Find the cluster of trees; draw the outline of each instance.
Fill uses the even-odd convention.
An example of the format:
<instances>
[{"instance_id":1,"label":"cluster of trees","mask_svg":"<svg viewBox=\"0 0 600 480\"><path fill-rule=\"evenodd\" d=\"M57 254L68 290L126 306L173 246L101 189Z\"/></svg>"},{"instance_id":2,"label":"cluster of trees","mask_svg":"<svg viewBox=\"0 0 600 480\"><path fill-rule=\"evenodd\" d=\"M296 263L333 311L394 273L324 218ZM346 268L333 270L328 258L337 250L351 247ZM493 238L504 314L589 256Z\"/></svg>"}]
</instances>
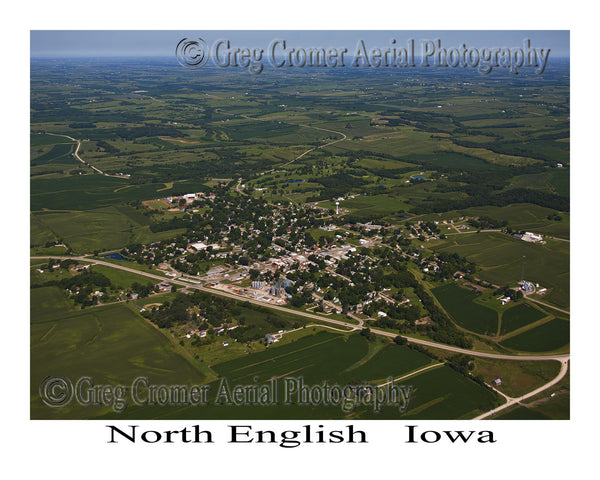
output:
<instances>
[{"instance_id":1,"label":"cluster of trees","mask_svg":"<svg viewBox=\"0 0 600 480\"><path fill-rule=\"evenodd\" d=\"M548 220L555 221L561 221L562 219L562 217L556 212L552 212L554 213L550 213L547 217Z\"/></svg>"},{"instance_id":2,"label":"cluster of trees","mask_svg":"<svg viewBox=\"0 0 600 480\"><path fill-rule=\"evenodd\" d=\"M414 325L415 321L420 318L421 311L419 306L413 305L405 306L394 303L389 303L383 300L373 302L363 307L363 313L372 317L376 317L379 311L386 313L388 317L382 317L378 318L375 324L382 327L389 328L398 328L398 323L394 320L406 320Z\"/></svg>"},{"instance_id":3,"label":"cluster of trees","mask_svg":"<svg viewBox=\"0 0 600 480\"><path fill-rule=\"evenodd\" d=\"M90 270L86 270L79 274L59 280L51 280L42 284L32 285L32 287L57 286L62 289L66 289L77 292L73 297L74 302L81 305L83 307L95 304L99 301L96 296L91 296L92 292L98 290L105 292L110 288L115 288L108 277L100 273L95 273ZM71 260L66 260L61 263L61 268L67 268L75 262ZM49 264L48 268L51 268L52 264Z\"/></svg>"},{"instance_id":4,"label":"cluster of trees","mask_svg":"<svg viewBox=\"0 0 600 480\"><path fill-rule=\"evenodd\" d=\"M447 360L447 364L452 368L460 373L464 375L469 375L470 371L474 370L475 364L475 360L473 356L467 355L458 354L451 357Z\"/></svg>"},{"instance_id":5,"label":"cluster of trees","mask_svg":"<svg viewBox=\"0 0 600 480\"><path fill-rule=\"evenodd\" d=\"M139 298L144 298L153 293L158 291L158 287L151 283L143 284L134 281L130 288L133 292L138 294Z\"/></svg>"},{"instance_id":6,"label":"cluster of trees","mask_svg":"<svg viewBox=\"0 0 600 480\"><path fill-rule=\"evenodd\" d=\"M431 275L438 280L452 278L455 272L460 271L468 275L475 273L476 269L476 265L465 258L456 253L440 252L437 255L438 271L431 271Z\"/></svg>"},{"instance_id":7,"label":"cluster of trees","mask_svg":"<svg viewBox=\"0 0 600 480\"><path fill-rule=\"evenodd\" d=\"M197 326L202 330L207 330L210 336L214 333L214 328L222 326L226 328L235 324L237 328L224 331L223 335L241 342L247 342L264 337L268 333L290 327L300 326L299 321L284 319L267 308L246 302L241 303L234 300L216 296L211 296L199 291L189 294L177 293L172 301L166 302L160 307L144 313L151 321L161 328L169 328L179 325L191 324ZM201 339L195 339L195 343L202 343ZM204 342L214 341L213 336Z\"/></svg>"},{"instance_id":8,"label":"cluster of trees","mask_svg":"<svg viewBox=\"0 0 600 480\"><path fill-rule=\"evenodd\" d=\"M435 324L426 326L426 334L435 341L469 349L473 347L473 341L459 330L447 316L443 310L436 305L434 299L425 289L420 283L415 288L415 292L421 300L423 305L429 313L430 318Z\"/></svg>"},{"instance_id":9,"label":"cluster of trees","mask_svg":"<svg viewBox=\"0 0 600 480\"><path fill-rule=\"evenodd\" d=\"M410 212L417 214L438 213L456 210L460 210L473 207L490 205L500 207L506 206L515 203L531 203L544 207L558 209L558 210L568 212L570 208L570 203L569 199L556 194L543 191L524 188L516 188L495 193L493 190L479 187L477 189L481 191L473 196L465 198L459 198L439 200L434 200L422 202L415 206ZM463 187L463 192L468 193L467 188Z\"/></svg>"},{"instance_id":10,"label":"cluster of trees","mask_svg":"<svg viewBox=\"0 0 600 480\"><path fill-rule=\"evenodd\" d=\"M506 220L497 220L487 216L481 216L476 219L469 219L468 222L474 228L483 230L488 229L499 229L507 227L508 223Z\"/></svg>"},{"instance_id":11,"label":"cluster of trees","mask_svg":"<svg viewBox=\"0 0 600 480\"><path fill-rule=\"evenodd\" d=\"M523 298L523 292L520 290L515 290L507 285L501 287L494 291L494 295L501 295L505 297L509 297L514 301L516 301L522 298Z\"/></svg>"},{"instance_id":12,"label":"cluster of trees","mask_svg":"<svg viewBox=\"0 0 600 480\"><path fill-rule=\"evenodd\" d=\"M334 198L346 195L350 191L366 184L368 182L359 176L355 176L346 171L326 176L312 178L307 181L314 183L318 183L324 186L317 198L321 200Z\"/></svg>"},{"instance_id":13,"label":"cluster of trees","mask_svg":"<svg viewBox=\"0 0 600 480\"><path fill-rule=\"evenodd\" d=\"M97 140L96 142L97 148L96 152L97 151L101 151L99 150L101 149L107 153L111 154L115 154L120 152L120 149L103 140Z\"/></svg>"}]
</instances>

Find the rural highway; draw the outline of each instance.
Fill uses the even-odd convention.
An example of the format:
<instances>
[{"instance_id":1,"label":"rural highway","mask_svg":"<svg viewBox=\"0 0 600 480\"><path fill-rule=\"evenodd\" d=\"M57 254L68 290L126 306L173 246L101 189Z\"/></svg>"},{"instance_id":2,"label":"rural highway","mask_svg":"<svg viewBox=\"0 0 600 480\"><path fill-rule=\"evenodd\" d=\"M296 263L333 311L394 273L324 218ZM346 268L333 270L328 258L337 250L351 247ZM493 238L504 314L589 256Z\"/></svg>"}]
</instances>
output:
<instances>
[{"instance_id":1,"label":"rural highway","mask_svg":"<svg viewBox=\"0 0 600 480\"><path fill-rule=\"evenodd\" d=\"M565 376L568 370L569 364L569 360L564 358L561 362L561 368L559 374L549 382L538 388L522 396L514 398L510 397L494 388L494 389L506 399L506 403L498 407L476 417L472 420L481 420L496 414L505 409L522 401L532 397L560 382Z\"/></svg>"},{"instance_id":2,"label":"rural highway","mask_svg":"<svg viewBox=\"0 0 600 480\"><path fill-rule=\"evenodd\" d=\"M301 316L344 327L351 330L361 330L361 326L335 319L306 312L293 310L282 306L267 304L255 299L187 282L146 272L132 268L84 256L32 256L31 259L55 259L64 260L68 259L101 265L125 271L164 282L199 290L208 293L251 303L267 308ZM570 354L530 355L502 354L476 351L416 338L405 336L409 342L424 346L477 357L505 360L536 361L552 360L561 361L570 359ZM395 338L398 334L377 329L369 328L373 333L390 338Z\"/></svg>"},{"instance_id":3,"label":"rural highway","mask_svg":"<svg viewBox=\"0 0 600 480\"><path fill-rule=\"evenodd\" d=\"M291 164L302 157L318 148L320 149L339 142L347 139L347 137L344 133L340 132L313 126L300 124L291 124L293 125L297 125L301 127L310 128L314 129L328 132L338 134L343 137L318 147L314 147L305 151L290 161L277 167L272 168L261 173L258 175L264 175L273 172L277 168L277 169L285 167ZM259 121L263 122L267 122L272 121L263 119L251 117L244 115L238 115L241 117L251 120ZM240 177L235 188L237 192L246 195L246 194L241 191L240 187L242 180Z\"/></svg>"},{"instance_id":4,"label":"rural highway","mask_svg":"<svg viewBox=\"0 0 600 480\"><path fill-rule=\"evenodd\" d=\"M560 373L548 383L518 398L513 398L499 392L506 400L504 404L473 418L477 420L484 419L524 400L530 398L560 382L567 373L571 354L529 355L513 355L474 351L421 339L405 337L408 342L423 346L476 357L504 360L529 361L543 361L554 360L561 363ZM212 294L249 302L267 308L278 310L289 314L293 314L343 327L352 331L359 330L363 327L338 320L300 311L295 311L288 308L275 305L269 305L254 299L193 284L179 280L149 273L127 267L84 256L71 257L67 256L32 256L31 259L47 259L51 258L61 260L70 259L109 267L125 271L164 282L195 289ZM398 334L371 328L372 333L394 339ZM434 368L431 366L425 368Z\"/></svg>"},{"instance_id":5,"label":"rural highway","mask_svg":"<svg viewBox=\"0 0 600 480\"><path fill-rule=\"evenodd\" d=\"M73 154L74 157L83 164L91 168L98 173L105 176L116 178L128 178L120 175L112 175L105 173L96 167L84 161L78 154L81 145L81 141L77 139L71 137L67 135L57 134L46 132L44 132L48 135L63 137L77 143L75 151Z\"/></svg>"}]
</instances>

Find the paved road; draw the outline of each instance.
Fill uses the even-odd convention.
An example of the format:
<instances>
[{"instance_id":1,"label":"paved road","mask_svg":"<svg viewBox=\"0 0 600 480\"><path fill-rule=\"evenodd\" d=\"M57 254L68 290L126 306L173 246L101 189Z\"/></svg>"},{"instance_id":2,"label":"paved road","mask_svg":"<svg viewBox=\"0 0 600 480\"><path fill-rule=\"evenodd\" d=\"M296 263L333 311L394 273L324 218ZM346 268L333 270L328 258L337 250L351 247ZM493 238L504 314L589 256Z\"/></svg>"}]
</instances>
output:
<instances>
[{"instance_id":1,"label":"paved road","mask_svg":"<svg viewBox=\"0 0 600 480\"><path fill-rule=\"evenodd\" d=\"M344 133L340 132L313 126L300 124L296 124L301 127L302 127L315 129L332 133L338 134L343 137L339 139L318 147L314 147L305 151L301 154L285 164L281 165L260 173L262 175L270 173L277 169L285 167L291 164L302 157L318 148L320 149L325 147L347 139L347 137ZM238 115L241 117L252 120L264 122L268 122L269 120L251 117L244 115ZM244 194L239 189L242 179L240 178L236 187L236 192Z\"/></svg>"},{"instance_id":2,"label":"paved road","mask_svg":"<svg viewBox=\"0 0 600 480\"><path fill-rule=\"evenodd\" d=\"M562 380L568 371L569 361L568 359L561 359L561 368L557 376L549 382L538 388L522 396L515 398L510 397L494 389L506 399L506 403L474 418L474 420L480 420L496 414L503 410L504 410L511 406L519 403L526 399L530 398L536 395L558 383Z\"/></svg>"},{"instance_id":3,"label":"paved road","mask_svg":"<svg viewBox=\"0 0 600 480\"><path fill-rule=\"evenodd\" d=\"M239 295L186 282L176 279L150 273L96 259L83 256L72 257L64 256L36 256L31 259L46 259L50 258L63 260L70 259L106 266L155 279L164 282L199 290L205 292L255 304L268 308L317 320L328 323L345 327L351 330L360 330L361 326L335 319L306 312L292 310L286 307L267 304L257 300ZM408 342L424 346L477 357L505 360L536 361L551 360L568 361L570 354L529 355L503 354L476 351L416 338L406 337ZM369 328L373 333L390 338L395 338L398 334L377 329Z\"/></svg>"},{"instance_id":4,"label":"paved road","mask_svg":"<svg viewBox=\"0 0 600 480\"><path fill-rule=\"evenodd\" d=\"M530 298L529 296L525 295L524 298L529 301L536 303L548 308L556 310L563 313L570 316L570 312L548 304L535 299Z\"/></svg>"},{"instance_id":5,"label":"paved road","mask_svg":"<svg viewBox=\"0 0 600 480\"><path fill-rule=\"evenodd\" d=\"M242 178L239 178L235 188L236 192L237 192L242 195L247 196L247 195L241 188L241 186Z\"/></svg>"},{"instance_id":6,"label":"paved road","mask_svg":"<svg viewBox=\"0 0 600 480\"><path fill-rule=\"evenodd\" d=\"M128 178L120 175L112 175L105 173L96 167L84 161L78 154L81 145L81 141L70 136L61 134L57 134L46 132L46 134L50 135L63 137L68 139L74 142L77 142L76 148L74 153L74 157L83 164L91 168L98 173L105 176L116 178Z\"/></svg>"},{"instance_id":7,"label":"paved road","mask_svg":"<svg viewBox=\"0 0 600 480\"><path fill-rule=\"evenodd\" d=\"M570 354L530 355L512 355L473 351L430 341L408 337L404 337L409 342L424 346L477 357L489 358L503 360L532 361L540 361L555 360L561 362L561 369L559 373L554 379L542 386L518 398L513 398L499 392L506 400L503 405L478 416L473 419L484 419L497 413L528 398L532 397L558 383L564 378L568 370ZM60 256L30 257L34 259L70 259L102 265L126 271L158 280L203 291L209 293L248 302L287 313L293 313L298 315L347 328L349 331L360 330L362 327L338 320L315 315L307 312L293 311L285 307L274 305L267 305L256 300L237 295L192 284L175 279L140 271L135 269L83 256L75 257ZM395 338L397 334L372 328L370 332L390 338ZM433 368L437 364L426 367L422 370ZM413 372L412 375L419 372Z\"/></svg>"}]
</instances>

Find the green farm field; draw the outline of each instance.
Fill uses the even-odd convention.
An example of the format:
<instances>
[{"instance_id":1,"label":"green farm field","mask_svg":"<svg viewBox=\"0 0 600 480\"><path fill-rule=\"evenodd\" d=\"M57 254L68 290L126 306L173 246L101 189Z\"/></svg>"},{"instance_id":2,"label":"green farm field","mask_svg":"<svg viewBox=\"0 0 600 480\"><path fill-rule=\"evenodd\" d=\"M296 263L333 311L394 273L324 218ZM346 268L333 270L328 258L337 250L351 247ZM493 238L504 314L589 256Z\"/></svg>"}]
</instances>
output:
<instances>
[{"instance_id":1,"label":"green farm field","mask_svg":"<svg viewBox=\"0 0 600 480\"><path fill-rule=\"evenodd\" d=\"M495 219L501 220L505 220L512 229L517 231L524 230L558 237L568 239L570 235L570 217L569 213L561 212L558 214L563 218L559 221L552 221L547 218L549 214L556 213L556 211L551 209L531 204L514 204L504 207L487 206L485 207L475 207L459 211L460 215L471 216L488 216Z\"/></svg>"},{"instance_id":2,"label":"green farm field","mask_svg":"<svg viewBox=\"0 0 600 480\"><path fill-rule=\"evenodd\" d=\"M570 340L570 322L559 318L554 318L546 323L509 338L501 342L502 346L517 350L529 352L535 352L552 351L560 349L568 344Z\"/></svg>"},{"instance_id":3,"label":"green farm field","mask_svg":"<svg viewBox=\"0 0 600 480\"><path fill-rule=\"evenodd\" d=\"M521 280L523 258L525 255L525 278L547 288L549 292L545 296L545 301L561 307L569 307L569 243L549 240L545 245L527 243L505 234L480 232L480 233L453 235L433 247L436 251L455 253L464 256L482 268L476 274L482 279L497 285L516 284Z\"/></svg>"},{"instance_id":4,"label":"green farm field","mask_svg":"<svg viewBox=\"0 0 600 480\"><path fill-rule=\"evenodd\" d=\"M521 304L514 306L503 312L501 322L501 327L500 334L503 335L523 327L543 318L548 315L531 305L526 303L521 303Z\"/></svg>"},{"instance_id":5,"label":"green farm field","mask_svg":"<svg viewBox=\"0 0 600 480\"><path fill-rule=\"evenodd\" d=\"M30 312L31 322L35 323L58 317L74 310L73 302L68 299L64 291L54 286L34 288L30 289Z\"/></svg>"},{"instance_id":6,"label":"green farm field","mask_svg":"<svg viewBox=\"0 0 600 480\"><path fill-rule=\"evenodd\" d=\"M498 324L498 315L496 311L473 302L479 295L466 289L453 284L450 284L435 288L432 291L445 310L449 313L457 324L468 330L478 333L491 336L497 334Z\"/></svg>"},{"instance_id":7,"label":"green farm field","mask_svg":"<svg viewBox=\"0 0 600 480\"><path fill-rule=\"evenodd\" d=\"M432 420L449 418L447 413L452 412L454 419L463 419L471 418L482 412L493 408L501 403L496 393L481 386L447 366L432 369L404 381L404 383L414 385L415 390L412 396L409 409L402 419L423 419Z\"/></svg>"},{"instance_id":8,"label":"green farm field","mask_svg":"<svg viewBox=\"0 0 600 480\"><path fill-rule=\"evenodd\" d=\"M303 377L305 385L314 385L326 380L331 384L343 385L356 381L371 381L374 377L383 380L390 376L397 377L431 363L429 357L404 347L391 344L375 346L377 353L373 354L373 348L359 335L344 336L327 332L321 332L310 336L304 336L290 344L275 346L266 351L226 362L212 367L222 378L226 378L231 386L251 384L257 375L262 382L277 377L281 389L286 377ZM344 414L338 406L321 407L290 405L280 405L268 407L254 406L243 408L210 405L198 408L166 412L162 418L248 418L252 419L269 418L284 419L307 418L354 418L383 419L406 418L470 418L479 411L491 408L499 402L496 394L445 366L440 366L400 381L404 385L414 385L415 391L407 412L402 415L396 408L388 407L377 413L368 408L363 407L351 414ZM125 412L137 419L142 411Z\"/></svg>"},{"instance_id":9,"label":"green farm field","mask_svg":"<svg viewBox=\"0 0 600 480\"><path fill-rule=\"evenodd\" d=\"M79 175L59 178L31 178L31 211L48 210L90 210L111 205L117 203L165 197L178 194L203 191L207 188L202 181L176 181L171 188L165 189L165 182L149 183L138 185L130 184L127 179L107 177L99 175Z\"/></svg>"},{"instance_id":10,"label":"green farm field","mask_svg":"<svg viewBox=\"0 0 600 480\"><path fill-rule=\"evenodd\" d=\"M140 242L157 241L182 233L181 229L152 233L148 225L147 219L142 215L136 215L137 211L131 211L130 207L118 207L111 206L92 210L51 211L35 212L31 214L31 245L38 246L50 240L56 240L60 239L72 248L74 253L87 253L122 248L129 243ZM140 224L138 220L145 223Z\"/></svg>"},{"instance_id":11,"label":"green farm field","mask_svg":"<svg viewBox=\"0 0 600 480\"><path fill-rule=\"evenodd\" d=\"M65 137L46 134L31 133L30 136L30 145L32 149L35 147L45 145L51 145L69 142Z\"/></svg>"},{"instance_id":12,"label":"green farm field","mask_svg":"<svg viewBox=\"0 0 600 480\"><path fill-rule=\"evenodd\" d=\"M69 144L61 143L53 145L49 151L41 155L34 155L31 161L31 166L35 166L49 164L80 164L72 155L74 151L74 144Z\"/></svg>"},{"instance_id":13,"label":"green farm field","mask_svg":"<svg viewBox=\"0 0 600 480\"><path fill-rule=\"evenodd\" d=\"M148 376L153 383L182 384L202 383L205 377L200 368L176 353L168 340L158 331L147 323L129 307L121 304L103 307L96 307L70 313L54 308L45 310L47 315L43 322L40 316L35 317L30 329L31 339L31 419L90 418L112 411L110 407L72 405L66 408L49 408L42 403L38 391L41 382L47 376L66 376L74 383L80 377L91 376L95 384L128 385L138 376Z\"/></svg>"}]
</instances>

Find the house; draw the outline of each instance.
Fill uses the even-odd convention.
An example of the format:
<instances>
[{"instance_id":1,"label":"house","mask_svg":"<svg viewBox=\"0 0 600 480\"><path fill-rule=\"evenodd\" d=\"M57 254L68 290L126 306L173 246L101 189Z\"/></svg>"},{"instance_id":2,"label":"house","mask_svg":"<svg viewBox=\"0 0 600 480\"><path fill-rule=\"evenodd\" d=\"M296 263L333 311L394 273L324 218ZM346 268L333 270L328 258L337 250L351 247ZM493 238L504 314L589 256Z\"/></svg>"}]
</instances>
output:
<instances>
[{"instance_id":1,"label":"house","mask_svg":"<svg viewBox=\"0 0 600 480\"><path fill-rule=\"evenodd\" d=\"M499 386L503 383L502 382L500 378L495 379L493 382L492 382L494 386Z\"/></svg>"},{"instance_id":2,"label":"house","mask_svg":"<svg viewBox=\"0 0 600 480\"><path fill-rule=\"evenodd\" d=\"M266 338L268 344L273 343L275 343L279 341L279 339L273 335L272 334L268 334L267 333Z\"/></svg>"}]
</instances>

